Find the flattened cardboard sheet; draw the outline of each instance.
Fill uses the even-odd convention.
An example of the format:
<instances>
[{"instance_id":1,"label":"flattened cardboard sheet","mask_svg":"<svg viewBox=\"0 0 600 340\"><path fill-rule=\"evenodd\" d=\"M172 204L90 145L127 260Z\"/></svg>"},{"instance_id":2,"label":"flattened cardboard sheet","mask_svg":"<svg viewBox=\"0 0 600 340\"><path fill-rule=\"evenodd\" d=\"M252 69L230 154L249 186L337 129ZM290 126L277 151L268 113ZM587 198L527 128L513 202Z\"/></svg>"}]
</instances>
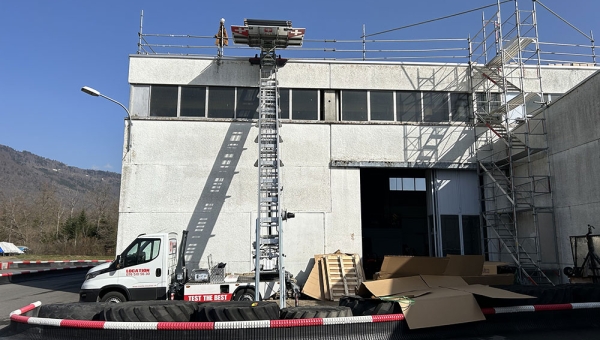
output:
<instances>
[{"instance_id":1,"label":"flattened cardboard sheet","mask_svg":"<svg viewBox=\"0 0 600 340\"><path fill-rule=\"evenodd\" d=\"M421 256L385 256L379 274L379 279L385 279L399 277L405 277L417 275L442 275L446 269L449 259L447 258L441 258Z\"/></svg>"},{"instance_id":2,"label":"flattened cardboard sheet","mask_svg":"<svg viewBox=\"0 0 600 340\"><path fill-rule=\"evenodd\" d=\"M433 288L440 287L460 287L469 285L459 276L448 276L426 275L421 275L421 277L429 287Z\"/></svg>"},{"instance_id":3,"label":"flattened cardboard sheet","mask_svg":"<svg viewBox=\"0 0 600 340\"><path fill-rule=\"evenodd\" d=\"M414 276L408 277L390 279L371 281L363 282L359 288L357 293L359 295L368 297L373 296L379 297L393 295L402 294L413 291L419 291L428 290L429 287L420 276Z\"/></svg>"},{"instance_id":4,"label":"flattened cardboard sheet","mask_svg":"<svg viewBox=\"0 0 600 340\"><path fill-rule=\"evenodd\" d=\"M323 288L322 279L320 271L320 266L317 259L315 263L308 278L303 287L302 293L307 295L318 300L325 300L325 293Z\"/></svg>"},{"instance_id":5,"label":"flattened cardboard sheet","mask_svg":"<svg viewBox=\"0 0 600 340\"><path fill-rule=\"evenodd\" d=\"M447 255L448 261L449 259L447 266L443 275L456 276L473 276L482 275L483 267L485 259L483 255Z\"/></svg>"},{"instance_id":6,"label":"flattened cardboard sheet","mask_svg":"<svg viewBox=\"0 0 600 340\"><path fill-rule=\"evenodd\" d=\"M441 276L423 275L418 276L396 278L363 282L359 289L358 294L367 297L387 297L391 295L401 306L409 328L414 329L479 321L485 319L473 294L499 299L522 299L530 298L532 297L482 285L469 285L459 276Z\"/></svg>"},{"instance_id":7,"label":"flattened cardboard sheet","mask_svg":"<svg viewBox=\"0 0 600 340\"><path fill-rule=\"evenodd\" d=\"M415 329L447 325L486 320L473 295L467 292L463 292L444 288L437 288L428 294L415 298L413 303L408 306L406 303L401 303L407 323L410 329Z\"/></svg>"},{"instance_id":8,"label":"flattened cardboard sheet","mask_svg":"<svg viewBox=\"0 0 600 340\"><path fill-rule=\"evenodd\" d=\"M452 287L451 289L459 290L464 292L468 292L474 294L484 296L491 298L504 299L521 299L536 298L528 295L520 294L492 287L476 284L474 285L470 285L458 287Z\"/></svg>"},{"instance_id":9,"label":"flattened cardboard sheet","mask_svg":"<svg viewBox=\"0 0 600 340\"><path fill-rule=\"evenodd\" d=\"M463 280L469 284L495 285L501 286L502 285L510 285L514 284L515 278L514 274L507 273L509 274L482 275L476 276L462 276Z\"/></svg>"}]
</instances>

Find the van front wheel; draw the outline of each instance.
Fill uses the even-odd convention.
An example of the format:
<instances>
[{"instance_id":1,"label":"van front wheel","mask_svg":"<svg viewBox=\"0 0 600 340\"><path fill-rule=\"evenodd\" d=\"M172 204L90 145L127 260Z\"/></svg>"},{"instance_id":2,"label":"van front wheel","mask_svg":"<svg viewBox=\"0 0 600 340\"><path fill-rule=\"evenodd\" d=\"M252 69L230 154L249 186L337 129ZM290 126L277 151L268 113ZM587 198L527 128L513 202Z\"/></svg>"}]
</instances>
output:
<instances>
[{"instance_id":1,"label":"van front wheel","mask_svg":"<svg viewBox=\"0 0 600 340\"><path fill-rule=\"evenodd\" d=\"M107 293L101 298L100 302L105 302L118 303L127 301L126 297L122 294L118 292L114 291L112 291Z\"/></svg>"}]
</instances>

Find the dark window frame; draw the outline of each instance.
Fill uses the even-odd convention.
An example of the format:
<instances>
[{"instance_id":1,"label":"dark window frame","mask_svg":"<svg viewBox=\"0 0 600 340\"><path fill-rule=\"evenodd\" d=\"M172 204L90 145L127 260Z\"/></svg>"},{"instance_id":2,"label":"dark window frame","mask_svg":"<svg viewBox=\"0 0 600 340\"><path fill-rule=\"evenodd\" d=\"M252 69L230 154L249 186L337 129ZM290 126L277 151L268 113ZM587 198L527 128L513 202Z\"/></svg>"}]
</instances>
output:
<instances>
[{"instance_id":1,"label":"dark window frame","mask_svg":"<svg viewBox=\"0 0 600 340\"><path fill-rule=\"evenodd\" d=\"M320 90L316 89L291 89L291 111L291 120L314 120L318 121L320 116L320 111L319 98ZM301 96L299 94L306 95L310 94L311 97L314 95L314 98L303 98L305 102L309 99L310 101L314 101L314 108L309 108L310 105L305 105L300 109L296 108L299 106L298 103L303 101L301 99L297 99ZM302 116L302 118L299 118L301 114L312 115L310 116Z\"/></svg>"},{"instance_id":2,"label":"dark window frame","mask_svg":"<svg viewBox=\"0 0 600 340\"><path fill-rule=\"evenodd\" d=\"M387 90L373 90L369 92L368 98L369 116L369 121L395 121L395 91ZM378 97L380 98L373 98Z\"/></svg>"},{"instance_id":3,"label":"dark window frame","mask_svg":"<svg viewBox=\"0 0 600 340\"><path fill-rule=\"evenodd\" d=\"M179 101L179 86L173 85L151 85L150 90L150 96L149 117L178 117ZM174 98L174 103L172 102Z\"/></svg>"},{"instance_id":4,"label":"dark window frame","mask_svg":"<svg viewBox=\"0 0 600 340\"><path fill-rule=\"evenodd\" d=\"M180 86L179 113L179 117L199 117L203 118L206 117L207 99L207 86ZM202 93L200 97L193 96L192 90L198 90ZM196 112L199 114L188 114L188 112ZM201 103L202 103L202 107L193 104ZM191 98L188 98L188 91L191 96L192 94ZM191 105L186 105L189 103ZM197 99L201 98L201 100ZM190 100L188 103L188 99Z\"/></svg>"},{"instance_id":5,"label":"dark window frame","mask_svg":"<svg viewBox=\"0 0 600 340\"><path fill-rule=\"evenodd\" d=\"M428 91L423 93L422 99L423 111L423 122L435 123L440 122L446 123L450 122L450 113L449 92Z\"/></svg>"},{"instance_id":6,"label":"dark window frame","mask_svg":"<svg viewBox=\"0 0 600 340\"><path fill-rule=\"evenodd\" d=\"M208 86L207 111L207 118L212 118L235 119L235 112L236 114L235 106L237 97L236 92L236 87L216 86ZM217 104L211 104L211 102L215 102L227 96L231 96L231 98L225 98L228 99L234 99L227 102L228 101L220 102ZM230 91L230 93L225 93Z\"/></svg>"},{"instance_id":7,"label":"dark window frame","mask_svg":"<svg viewBox=\"0 0 600 340\"><path fill-rule=\"evenodd\" d=\"M396 91L396 120L400 122L414 122L419 123L423 121L423 114L422 95L422 91ZM413 116L417 119L403 119L411 116ZM407 109L403 106L407 105L409 109Z\"/></svg>"},{"instance_id":8,"label":"dark window frame","mask_svg":"<svg viewBox=\"0 0 600 340\"><path fill-rule=\"evenodd\" d=\"M341 96L340 100L341 106L341 121L370 121L370 118L368 114L369 106L369 90L340 90ZM359 94L364 95L364 98L360 98L353 95L358 95ZM353 106L352 109L345 108L358 104L358 108ZM359 104L357 99L361 99ZM361 101L364 99L364 102Z\"/></svg>"},{"instance_id":9,"label":"dark window frame","mask_svg":"<svg viewBox=\"0 0 600 340\"><path fill-rule=\"evenodd\" d=\"M260 89L257 87L235 87L235 119L259 119L259 114L257 110L260 104L260 99L257 95L259 94ZM241 101L240 96L244 96Z\"/></svg>"}]
</instances>

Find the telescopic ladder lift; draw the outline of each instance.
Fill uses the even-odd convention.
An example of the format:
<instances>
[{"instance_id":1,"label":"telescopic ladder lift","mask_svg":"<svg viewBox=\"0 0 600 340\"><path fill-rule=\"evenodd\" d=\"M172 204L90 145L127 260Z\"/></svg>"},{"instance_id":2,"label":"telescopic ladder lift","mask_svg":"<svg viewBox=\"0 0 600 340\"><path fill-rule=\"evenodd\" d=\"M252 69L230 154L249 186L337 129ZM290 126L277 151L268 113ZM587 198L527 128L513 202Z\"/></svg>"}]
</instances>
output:
<instances>
[{"instance_id":1,"label":"telescopic ladder lift","mask_svg":"<svg viewBox=\"0 0 600 340\"><path fill-rule=\"evenodd\" d=\"M291 21L244 19L244 26L231 26L234 43L260 48L260 57L249 58L251 64L260 66L259 100L258 115L258 132L257 141L259 148L258 159L256 165L258 169L258 216L256 222L256 241L254 245L255 275L255 285L259 287L260 275L279 275L280 289L280 307L285 308L286 284L286 272L283 264L282 239L282 221L294 215L281 209L281 177L280 168L282 164L280 158L279 146L281 139L279 132L280 125L279 118L279 95L277 77L277 68L284 65L287 60L276 56L276 50L290 46L301 46L303 41L305 29L301 28L292 28ZM255 292L255 301L260 300L258 288Z\"/></svg>"}]
</instances>

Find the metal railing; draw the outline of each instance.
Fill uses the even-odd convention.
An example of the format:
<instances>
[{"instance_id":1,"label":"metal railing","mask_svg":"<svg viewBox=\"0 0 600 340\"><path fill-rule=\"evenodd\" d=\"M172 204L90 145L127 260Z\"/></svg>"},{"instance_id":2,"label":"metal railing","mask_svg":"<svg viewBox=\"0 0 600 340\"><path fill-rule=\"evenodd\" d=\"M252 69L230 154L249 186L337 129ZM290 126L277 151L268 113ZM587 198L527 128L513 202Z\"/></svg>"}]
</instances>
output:
<instances>
[{"instance_id":1,"label":"metal railing","mask_svg":"<svg viewBox=\"0 0 600 340\"><path fill-rule=\"evenodd\" d=\"M286 50L286 57L308 60L405 61L449 63L469 63L469 43L474 51L485 46L483 41L477 41L466 38L440 38L438 39L398 39L370 40L306 39L303 47L291 47ZM217 57L219 48L214 43L214 36L166 34L153 34L139 33L139 38L137 54L152 55L172 55ZM571 43L539 42L542 65L585 66L596 66L595 44ZM255 55L259 49L231 44L224 47L224 56L242 57ZM474 62L484 64L485 60L474 58ZM537 60L525 61L524 64L536 64ZM487 50L494 47L487 44ZM532 49L523 52L534 53ZM494 54L496 51L485 51Z\"/></svg>"}]
</instances>

